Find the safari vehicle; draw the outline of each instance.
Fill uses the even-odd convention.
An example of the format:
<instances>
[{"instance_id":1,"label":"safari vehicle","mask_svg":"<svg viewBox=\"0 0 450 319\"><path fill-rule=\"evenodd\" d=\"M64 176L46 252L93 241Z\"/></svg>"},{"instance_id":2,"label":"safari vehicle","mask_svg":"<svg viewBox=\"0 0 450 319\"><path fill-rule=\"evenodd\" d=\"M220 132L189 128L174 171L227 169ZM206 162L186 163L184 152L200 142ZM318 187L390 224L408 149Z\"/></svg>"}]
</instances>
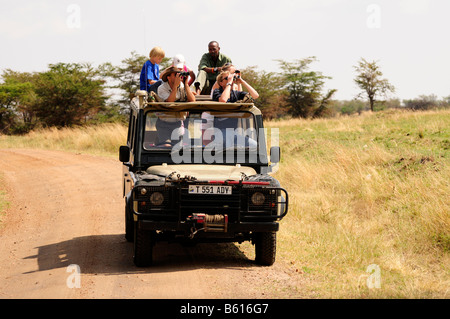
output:
<instances>
[{"instance_id":1,"label":"safari vehicle","mask_svg":"<svg viewBox=\"0 0 450 319\"><path fill-rule=\"evenodd\" d=\"M131 103L127 145L120 147L119 157L123 165L123 193L125 200L125 238L134 244L134 263L140 267L152 265L153 259L153 246L160 241L194 244L205 242L236 242L251 241L255 246L255 259L258 264L269 266L274 263L276 254L276 233L279 229L279 222L288 212L288 193L275 178L269 175L280 159L280 149L276 145L270 148L270 164L267 155L266 137L260 110L251 103L224 103L214 102L203 96L197 96L197 102L163 102L151 101L146 91L138 91Z\"/></svg>"}]
</instances>

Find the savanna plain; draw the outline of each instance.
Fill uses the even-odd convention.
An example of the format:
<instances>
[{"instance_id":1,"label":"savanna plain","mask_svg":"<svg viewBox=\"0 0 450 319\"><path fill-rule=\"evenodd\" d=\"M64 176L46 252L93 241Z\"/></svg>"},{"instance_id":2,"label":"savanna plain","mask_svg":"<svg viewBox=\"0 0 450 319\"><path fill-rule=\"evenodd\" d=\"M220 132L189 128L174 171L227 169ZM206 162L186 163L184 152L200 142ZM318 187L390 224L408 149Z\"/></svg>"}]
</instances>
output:
<instances>
[{"instance_id":1,"label":"savanna plain","mask_svg":"<svg viewBox=\"0 0 450 319\"><path fill-rule=\"evenodd\" d=\"M289 192L289 213L281 222L278 239L276 264L283 264L302 284L289 294L293 297L312 298L428 298L447 299L450 292L450 111L444 110L418 112L395 110L373 112L327 119L285 119L265 122L268 129L278 128L282 159L278 170L274 175ZM121 124L104 124L102 125L76 128L35 130L24 136L0 136L0 149L11 148L48 149L77 153L85 153L118 159L118 147L126 142L127 127ZM8 193L0 182L0 220L8 210ZM371 265L378 269L378 284L375 288L367 283L372 276ZM251 244L235 244L246 256L254 253Z\"/></svg>"}]
</instances>

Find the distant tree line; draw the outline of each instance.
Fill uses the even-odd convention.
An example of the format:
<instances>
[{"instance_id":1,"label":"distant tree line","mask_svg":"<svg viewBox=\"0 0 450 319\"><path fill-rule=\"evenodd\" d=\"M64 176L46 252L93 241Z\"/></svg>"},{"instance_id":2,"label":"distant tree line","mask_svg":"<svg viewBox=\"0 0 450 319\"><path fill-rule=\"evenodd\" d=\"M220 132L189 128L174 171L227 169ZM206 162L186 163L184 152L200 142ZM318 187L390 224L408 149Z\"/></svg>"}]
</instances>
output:
<instances>
[{"instance_id":1,"label":"distant tree line","mask_svg":"<svg viewBox=\"0 0 450 319\"><path fill-rule=\"evenodd\" d=\"M47 71L30 73L18 72L8 69L2 72L0 84L0 134L20 134L25 133L36 127L62 127L114 121L126 121L129 108L130 97L139 89L139 77L141 69L148 57L132 52L130 57L125 59L117 67L108 62L94 68L91 64L65 63L50 64ZM332 99L336 89L324 91L325 83L330 77L311 69L311 64L317 61L315 56L291 61L278 60L280 72L266 72L253 65L241 70L244 77L258 92L260 96L254 103L262 110L264 118L271 119L285 117L300 117L305 118L330 117L339 114L349 115L369 110L375 111L387 108L406 108L414 110L425 110L433 108L448 108L450 104L450 96L440 101L435 95L421 96L412 100L404 100L402 104L398 99L388 99L388 92L395 92L395 88L382 75L379 64L361 59L355 67L356 75L354 82L362 91L353 101L341 101ZM169 66L170 60L166 57L161 64L161 70Z\"/></svg>"},{"instance_id":2,"label":"distant tree line","mask_svg":"<svg viewBox=\"0 0 450 319\"><path fill-rule=\"evenodd\" d=\"M7 134L18 134L27 132L37 126L50 126L63 127L83 124L95 118L100 118L102 114L108 114L108 108L106 104L107 97L104 91L105 82L96 70L92 66L85 64L73 64L60 63L49 65L49 70L37 73L23 73L10 70L5 70L2 75L3 81L0 85L0 133Z\"/></svg>"}]
</instances>

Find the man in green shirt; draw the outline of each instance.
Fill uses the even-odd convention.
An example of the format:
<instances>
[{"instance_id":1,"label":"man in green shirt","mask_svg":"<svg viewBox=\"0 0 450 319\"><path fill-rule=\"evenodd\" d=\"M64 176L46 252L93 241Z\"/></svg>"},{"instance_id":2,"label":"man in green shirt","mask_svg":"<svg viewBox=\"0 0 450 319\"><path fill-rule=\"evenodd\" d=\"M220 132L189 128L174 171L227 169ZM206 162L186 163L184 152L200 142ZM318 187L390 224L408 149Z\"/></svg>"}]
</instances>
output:
<instances>
[{"instance_id":1,"label":"man in green shirt","mask_svg":"<svg viewBox=\"0 0 450 319\"><path fill-rule=\"evenodd\" d=\"M231 59L224 54L220 53L220 49L219 45L217 41L211 41L208 45L208 51L210 52L204 54L201 59L198 68L199 72L197 76L196 81L194 84L197 95L208 95L211 93L211 89L214 84L216 80L217 75L222 71L222 67L227 63L232 63Z\"/></svg>"}]
</instances>

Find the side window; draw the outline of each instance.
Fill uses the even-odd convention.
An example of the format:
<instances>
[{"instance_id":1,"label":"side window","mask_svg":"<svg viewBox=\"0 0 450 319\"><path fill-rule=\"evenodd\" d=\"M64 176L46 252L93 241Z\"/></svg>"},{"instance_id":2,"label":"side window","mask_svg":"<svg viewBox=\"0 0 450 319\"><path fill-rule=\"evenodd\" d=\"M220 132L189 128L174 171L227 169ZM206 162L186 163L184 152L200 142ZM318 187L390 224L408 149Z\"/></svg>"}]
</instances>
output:
<instances>
[{"instance_id":1,"label":"side window","mask_svg":"<svg viewBox=\"0 0 450 319\"><path fill-rule=\"evenodd\" d=\"M130 149L134 149L134 137L136 129L136 116L134 116L133 111L130 116L130 123L128 127L128 141Z\"/></svg>"},{"instance_id":2,"label":"side window","mask_svg":"<svg viewBox=\"0 0 450 319\"><path fill-rule=\"evenodd\" d=\"M148 112L146 115L145 129L144 140L144 144L143 142L144 149L148 150L154 148L159 144L157 130L156 128L157 116L153 113Z\"/></svg>"},{"instance_id":3,"label":"side window","mask_svg":"<svg viewBox=\"0 0 450 319\"><path fill-rule=\"evenodd\" d=\"M131 149L135 150L134 149L134 141L136 138L136 118L137 117L133 116L133 127L131 135Z\"/></svg>"},{"instance_id":4,"label":"side window","mask_svg":"<svg viewBox=\"0 0 450 319\"><path fill-rule=\"evenodd\" d=\"M133 119L133 114L134 113L130 112L129 123L128 127L127 140L127 144L130 148L131 146L132 127Z\"/></svg>"}]
</instances>

